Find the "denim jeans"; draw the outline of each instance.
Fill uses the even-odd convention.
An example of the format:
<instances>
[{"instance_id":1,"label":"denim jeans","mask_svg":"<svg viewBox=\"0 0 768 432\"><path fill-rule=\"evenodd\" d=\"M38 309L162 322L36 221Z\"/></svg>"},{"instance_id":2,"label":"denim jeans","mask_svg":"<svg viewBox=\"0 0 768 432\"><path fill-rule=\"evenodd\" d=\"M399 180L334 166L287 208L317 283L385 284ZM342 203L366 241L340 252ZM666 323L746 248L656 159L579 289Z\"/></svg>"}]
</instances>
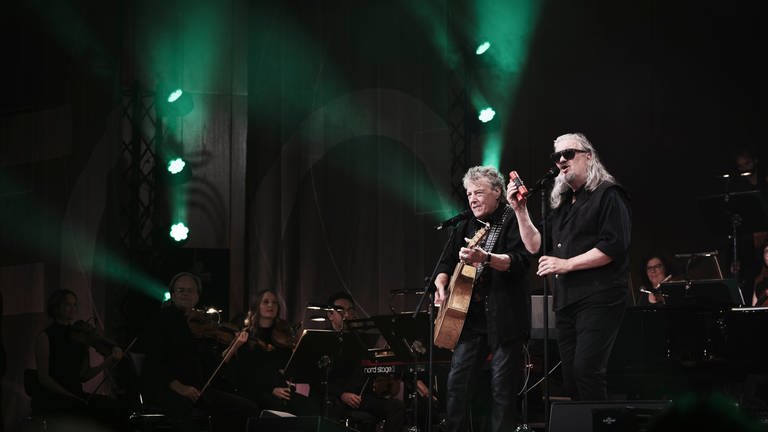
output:
<instances>
[{"instance_id":1,"label":"denim jeans","mask_svg":"<svg viewBox=\"0 0 768 432\"><path fill-rule=\"evenodd\" d=\"M517 405L517 394L520 390L523 364L522 353L523 341L517 341L490 348L485 335L463 335L454 349L447 385L447 398L445 430L452 432L469 431L469 418L468 413L479 371L490 352L492 356L490 361L491 383L491 432L513 431L519 420Z\"/></svg>"}]
</instances>

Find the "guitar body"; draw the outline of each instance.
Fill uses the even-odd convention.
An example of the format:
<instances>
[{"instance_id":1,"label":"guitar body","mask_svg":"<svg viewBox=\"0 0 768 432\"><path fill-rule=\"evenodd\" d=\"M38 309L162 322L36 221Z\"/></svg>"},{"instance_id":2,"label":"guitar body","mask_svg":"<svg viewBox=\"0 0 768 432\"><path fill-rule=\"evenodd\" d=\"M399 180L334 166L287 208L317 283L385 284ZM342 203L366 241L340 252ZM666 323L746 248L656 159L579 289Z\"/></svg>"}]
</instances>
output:
<instances>
[{"instance_id":1,"label":"guitar body","mask_svg":"<svg viewBox=\"0 0 768 432\"><path fill-rule=\"evenodd\" d=\"M458 262L450 279L446 298L442 304L435 320L434 337L434 345L438 347L453 350L461 334L472 297L473 289L478 270L474 266ZM467 245L468 248L473 248L487 235L488 224L477 232Z\"/></svg>"}]
</instances>

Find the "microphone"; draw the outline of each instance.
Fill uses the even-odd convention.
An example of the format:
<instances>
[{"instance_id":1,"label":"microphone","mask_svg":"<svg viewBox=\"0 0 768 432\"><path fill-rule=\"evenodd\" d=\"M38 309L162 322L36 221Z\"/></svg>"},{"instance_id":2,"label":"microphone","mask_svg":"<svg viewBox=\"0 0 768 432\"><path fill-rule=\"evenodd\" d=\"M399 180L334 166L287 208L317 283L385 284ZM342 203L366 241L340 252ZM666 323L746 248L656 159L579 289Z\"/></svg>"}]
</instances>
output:
<instances>
[{"instance_id":1,"label":"microphone","mask_svg":"<svg viewBox=\"0 0 768 432\"><path fill-rule=\"evenodd\" d=\"M556 177L559 173L559 169L552 167L553 168L549 168L542 178L536 183L538 184L543 184L543 183Z\"/></svg>"},{"instance_id":2,"label":"microphone","mask_svg":"<svg viewBox=\"0 0 768 432\"><path fill-rule=\"evenodd\" d=\"M414 294L423 294L424 290L422 289L412 289L406 288L404 289L394 289L390 290L390 295L401 295L413 293Z\"/></svg>"},{"instance_id":3,"label":"microphone","mask_svg":"<svg viewBox=\"0 0 768 432\"><path fill-rule=\"evenodd\" d=\"M472 214L471 210L468 209L446 220L435 226L435 230L441 230L449 226L455 225L457 223L465 219L469 218Z\"/></svg>"}]
</instances>

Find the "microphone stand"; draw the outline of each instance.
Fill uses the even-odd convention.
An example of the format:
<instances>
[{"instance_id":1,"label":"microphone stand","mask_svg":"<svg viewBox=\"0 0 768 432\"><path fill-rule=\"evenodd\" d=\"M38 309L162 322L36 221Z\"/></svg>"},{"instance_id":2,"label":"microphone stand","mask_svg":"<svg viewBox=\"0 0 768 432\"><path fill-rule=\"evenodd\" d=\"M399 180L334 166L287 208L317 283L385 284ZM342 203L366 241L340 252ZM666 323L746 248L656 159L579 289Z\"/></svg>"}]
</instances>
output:
<instances>
[{"instance_id":1,"label":"microphone stand","mask_svg":"<svg viewBox=\"0 0 768 432\"><path fill-rule=\"evenodd\" d=\"M413 313L412 318L415 320L421 310L423 304L426 299L430 300L428 307L428 320L427 324L429 328L427 372L428 376L428 383L426 427L428 432L432 430L432 409L433 387L433 364L434 342L434 299L432 295L434 292L434 281L437 275L438 268L444 257L449 246L453 241L455 234L455 225L451 227L450 234L443 247L439 257L434 266L431 276L426 280L424 289L416 308Z\"/></svg>"}]
</instances>

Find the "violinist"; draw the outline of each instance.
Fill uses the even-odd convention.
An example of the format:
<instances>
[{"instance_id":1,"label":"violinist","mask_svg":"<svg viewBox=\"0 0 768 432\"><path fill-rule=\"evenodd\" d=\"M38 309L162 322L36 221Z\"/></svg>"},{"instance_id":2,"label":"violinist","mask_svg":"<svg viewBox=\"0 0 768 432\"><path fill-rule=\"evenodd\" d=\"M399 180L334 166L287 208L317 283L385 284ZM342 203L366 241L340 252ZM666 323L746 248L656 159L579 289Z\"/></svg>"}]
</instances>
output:
<instances>
[{"instance_id":1,"label":"violinist","mask_svg":"<svg viewBox=\"0 0 768 432\"><path fill-rule=\"evenodd\" d=\"M296 392L294 384L286 381L283 371L290 357L294 344L295 336L289 323L281 317L281 307L276 291L265 289L258 292L248 314L244 334L247 338L240 336L235 345L237 352L231 363L234 379L239 385L239 389L243 395L257 402L262 408L289 412L296 415L309 415L318 413L319 408L313 406L307 396Z\"/></svg>"},{"instance_id":2,"label":"violinist","mask_svg":"<svg viewBox=\"0 0 768 432\"><path fill-rule=\"evenodd\" d=\"M205 366L199 344L190 327L189 319L200 298L202 287L200 279L192 273L183 272L174 276L169 283L170 301L164 305L152 321L151 330L146 337L147 355L142 379L145 397L149 404L159 407L164 411L174 429L179 431L194 430L199 427L198 419L207 414L211 416L214 430L244 430L248 417L257 417L260 411L255 403L231 393L213 387L203 388L213 371Z\"/></svg>"},{"instance_id":3,"label":"violinist","mask_svg":"<svg viewBox=\"0 0 768 432\"><path fill-rule=\"evenodd\" d=\"M97 419L110 424L117 421L116 405L103 396L86 394L83 390L82 383L88 381L109 368L123 357L123 351L115 345L111 346L108 352L101 351L105 356L104 360L96 365L91 365L89 358L89 343L92 339L94 329L81 321L75 322L78 308L78 299L74 292L60 288L52 293L47 302L47 313L53 322L40 333L35 344L38 391L32 402L33 410L49 417L85 417Z\"/></svg>"},{"instance_id":4,"label":"violinist","mask_svg":"<svg viewBox=\"0 0 768 432\"><path fill-rule=\"evenodd\" d=\"M768 240L762 243L760 250L761 254L760 267L760 271L753 281L753 291L752 306L764 307L768 306Z\"/></svg>"}]
</instances>

